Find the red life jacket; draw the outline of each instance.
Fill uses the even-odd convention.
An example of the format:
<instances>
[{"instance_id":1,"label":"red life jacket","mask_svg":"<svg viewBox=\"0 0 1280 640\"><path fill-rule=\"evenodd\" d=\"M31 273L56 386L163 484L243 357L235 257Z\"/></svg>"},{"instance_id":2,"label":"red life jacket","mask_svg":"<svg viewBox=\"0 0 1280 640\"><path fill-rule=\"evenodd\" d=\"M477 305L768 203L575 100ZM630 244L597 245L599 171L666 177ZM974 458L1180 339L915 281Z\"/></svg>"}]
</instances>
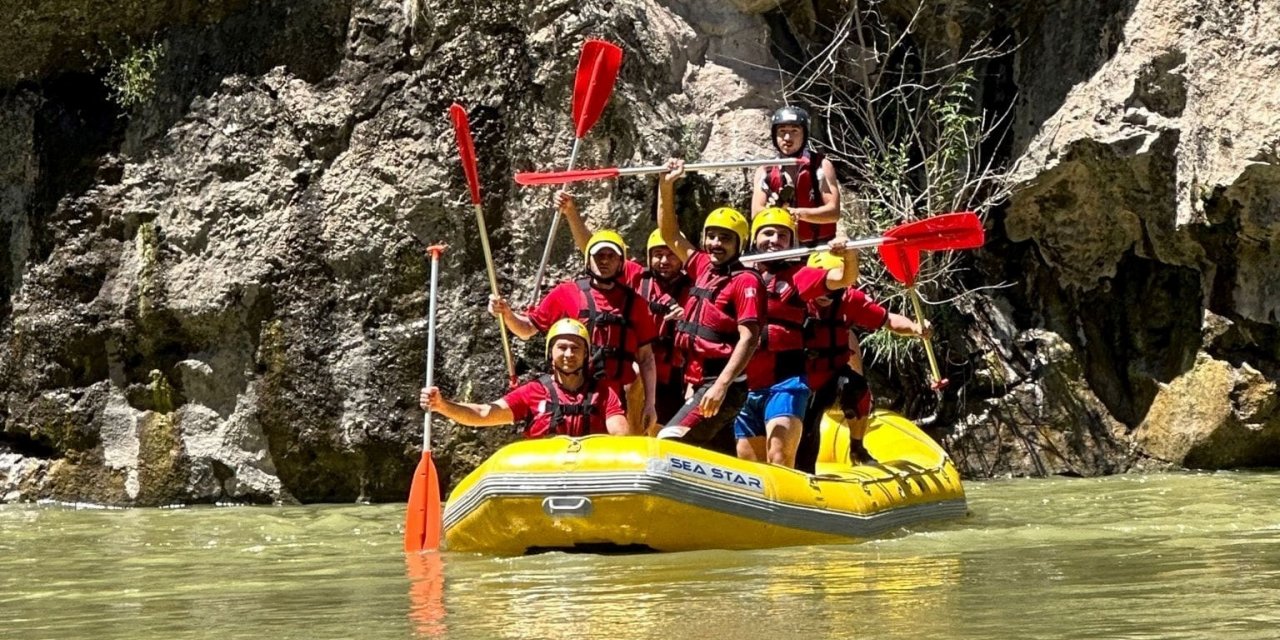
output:
<instances>
[{"instance_id":1,"label":"red life jacket","mask_svg":"<svg viewBox=\"0 0 1280 640\"><path fill-rule=\"evenodd\" d=\"M663 319L675 306L680 305L687 299L693 281L684 273L680 271L671 281L664 281L647 268L642 272L637 289L638 296L646 302L658 328L657 338L651 344L656 366L656 381L660 383L677 380L681 374L677 372L674 344L676 328L676 322L667 322Z\"/></svg>"},{"instance_id":2,"label":"red life jacket","mask_svg":"<svg viewBox=\"0 0 1280 640\"><path fill-rule=\"evenodd\" d=\"M707 269L689 291L688 303L682 320L677 323L674 339L675 346L680 352L691 353L704 360L728 360L739 338L737 314L731 301L724 309L718 308L714 301L734 277L741 273L748 273L759 278L758 273L735 262L731 270L714 267Z\"/></svg>"},{"instance_id":3,"label":"red life jacket","mask_svg":"<svg viewBox=\"0 0 1280 640\"><path fill-rule=\"evenodd\" d=\"M817 151L806 150L803 154L809 162L798 167L792 197L788 198L782 195L786 180L783 174L783 168L778 166L771 167L767 174L766 183L771 193L780 194L777 206L788 207L820 207L823 203L821 184L817 176L825 156ZM802 245L811 246L828 242L836 236L836 223L815 224L801 220L797 222L797 242Z\"/></svg>"},{"instance_id":4,"label":"red life jacket","mask_svg":"<svg viewBox=\"0 0 1280 640\"><path fill-rule=\"evenodd\" d=\"M810 372L828 372L837 370L848 363L850 359L849 346L849 320L840 311L841 299L837 296L832 304L824 309L814 304L804 323L804 344L808 358L808 368Z\"/></svg>"},{"instance_id":5,"label":"red life jacket","mask_svg":"<svg viewBox=\"0 0 1280 640\"><path fill-rule=\"evenodd\" d=\"M801 265L790 265L778 271L766 271L762 276L767 297L767 326L761 337L760 349L775 352L798 351L804 348L804 326L807 315L807 307L787 272L793 272ZM782 277L778 277L779 273L787 273Z\"/></svg>"},{"instance_id":6,"label":"red life jacket","mask_svg":"<svg viewBox=\"0 0 1280 640\"><path fill-rule=\"evenodd\" d=\"M625 300L621 313L614 311L601 311L597 307L591 286L592 278L584 277L576 281L583 300L579 313L580 318L592 336L591 353L589 367L591 374L597 379L623 380L625 374L632 371L632 365L635 361L635 354L627 348L627 332L630 322L632 306L637 297L636 293L625 285L614 284L625 292ZM608 336L606 344L601 344L601 333ZM609 326L615 326L619 329L615 331L608 330Z\"/></svg>"},{"instance_id":7,"label":"red life jacket","mask_svg":"<svg viewBox=\"0 0 1280 640\"><path fill-rule=\"evenodd\" d=\"M557 386L552 375L542 375L538 380L546 390L547 394L544 413L549 414L550 421L545 432L535 435L532 427L539 416L531 415L527 422L526 437L549 437L557 435L565 435L573 437L580 437L592 433L592 418L595 411L599 392L595 390L593 383L588 379L587 390L583 393L581 402L570 404L562 403Z\"/></svg>"}]
</instances>

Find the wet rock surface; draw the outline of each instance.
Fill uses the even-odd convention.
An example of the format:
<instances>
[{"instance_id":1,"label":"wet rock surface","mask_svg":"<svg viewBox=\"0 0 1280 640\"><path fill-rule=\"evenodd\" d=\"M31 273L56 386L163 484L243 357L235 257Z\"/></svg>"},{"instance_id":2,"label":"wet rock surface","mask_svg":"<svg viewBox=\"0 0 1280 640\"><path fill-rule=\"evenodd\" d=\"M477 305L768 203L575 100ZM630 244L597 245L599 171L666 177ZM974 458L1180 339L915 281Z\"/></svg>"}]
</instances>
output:
<instances>
[{"instance_id":1,"label":"wet rock surface","mask_svg":"<svg viewBox=\"0 0 1280 640\"><path fill-rule=\"evenodd\" d=\"M549 2L490 4L345 1L98 4L60 0L25 8L0 43L0 343L0 500L50 499L112 503L403 500L422 441L416 392L423 378L428 244L445 241L436 379L448 393L475 401L500 396L505 386L496 322L481 311L488 291L480 247L445 112L455 99L469 107L500 285L518 304L527 302L551 213L549 189L518 189L509 178L518 169L564 167L572 141L569 111L578 43L589 35L620 42L627 55L610 107L582 144L578 166L652 164L669 155L711 159L767 155L766 116L780 100L778 70L825 37L819 21L840 11L840 3ZM996 27L1023 40L1010 74L983 88L993 101L1016 95L1008 156L1021 158L1013 201L990 217L988 247L972 256L970 285L997 287L932 310L940 320L939 349L952 382L933 426L968 475L1097 474L1181 466L1216 468L1280 464L1275 382L1280 376L1280 262L1272 246L1280 237L1280 55L1256 34L1280 32L1280 9L1193 0L1062 1L992 11L953 6L924 31L941 41ZM634 178L575 187L591 224L615 226L637 247L652 227L653 182ZM518 430L461 428L436 420L435 458L447 483L457 479ZM152 96L121 107L106 80L109 58L145 43L164 45ZM746 173L693 175L681 189L682 214L690 232L713 204L746 202ZM916 415L932 410L921 369L875 370L883 400ZM573 275L580 259L563 236L554 253L554 277ZM524 375L542 366L539 341L514 344Z\"/></svg>"}]
</instances>

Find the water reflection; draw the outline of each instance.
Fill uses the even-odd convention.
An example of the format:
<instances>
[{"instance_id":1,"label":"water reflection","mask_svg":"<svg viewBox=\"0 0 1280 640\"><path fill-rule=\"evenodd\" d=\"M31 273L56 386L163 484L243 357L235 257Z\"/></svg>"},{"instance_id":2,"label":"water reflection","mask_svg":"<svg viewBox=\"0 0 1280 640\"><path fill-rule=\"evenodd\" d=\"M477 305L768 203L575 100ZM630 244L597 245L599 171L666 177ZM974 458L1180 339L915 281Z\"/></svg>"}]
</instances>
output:
<instances>
[{"instance_id":1,"label":"water reflection","mask_svg":"<svg viewBox=\"0 0 1280 640\"><path fill-rule=\"evenodd\" d=\"M446 553L404 558L402 544L403 505L108 511L80 511L54 507L0 505L0 638L167 640L176 637L270 640L338 638L577 638L730 637L740 640L800 638L1106 638L1235 638L1273 640L1280 625L1280 494L1280 474L1188 474L1150 477L977 483L969 485L971 519L857 545L734 552L713 551L635 556L545 555L509 559Z\"/></svg>"},{"instance_id":2,"label":"water reflection","mask_svg":"<svg viewBox=\"0 0 1280 640\"><path fill-rule=\"evenodd\" d=\"M952 615L954 587L962 581L962 563L956 557L882 553L878 548L854 546L788 549L753 552L696 552L659 555L606 557L557 554L501 559L455 554L410 557L410 618L419 636L522 638L650 638L663 636L769 638L801 632L816 637L842 637L872 618L893 626L913 624L921 617L941 619Z\"/></svg>"},{"instance_id":3,"label":"water reflection","mask_svg":"<svg viewBox=\"0 0 1280 640\"><path fill-rule=\"evenodd\" d=\"M419 637L432 638L445 637L447 630L445 622L446 611L444 599L444 588L445 580L443 555L439 551L419 554L405 554L410 599L409 618L414 631Z\"/></svg>"}]
</instances>

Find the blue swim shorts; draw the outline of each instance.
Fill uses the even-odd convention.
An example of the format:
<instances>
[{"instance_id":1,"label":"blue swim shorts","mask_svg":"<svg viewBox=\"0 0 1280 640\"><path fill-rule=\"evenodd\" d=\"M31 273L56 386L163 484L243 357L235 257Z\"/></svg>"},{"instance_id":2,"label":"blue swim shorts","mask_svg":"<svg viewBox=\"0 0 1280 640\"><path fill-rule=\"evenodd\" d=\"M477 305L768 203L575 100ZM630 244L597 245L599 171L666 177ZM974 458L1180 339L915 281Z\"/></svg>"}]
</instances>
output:
<instances>
[{"instance_id":1,"label":"blue swim shorts","mask_svg":"<svg viewBox=\"0 0 1280 640\"><path fill-rule=\"evenodd\" d=\"M810 393L804 376L795 376L781 381L768 388L749 392L745 403L735 419L734 428L735 436L740 439L765 436L768 422L778 417L789 416L803 420Z\"/></svg>"}]
</instances>

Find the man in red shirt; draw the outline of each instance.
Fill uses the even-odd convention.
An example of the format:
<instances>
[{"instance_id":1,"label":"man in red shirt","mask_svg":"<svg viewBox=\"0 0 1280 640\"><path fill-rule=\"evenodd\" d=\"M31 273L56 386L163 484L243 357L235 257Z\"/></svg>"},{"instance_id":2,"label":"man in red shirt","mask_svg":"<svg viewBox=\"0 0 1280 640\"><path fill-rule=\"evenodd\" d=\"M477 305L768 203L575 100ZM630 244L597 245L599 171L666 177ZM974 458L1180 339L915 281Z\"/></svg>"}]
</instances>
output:
<instances>
[{"instance_id":1,"label":"man in red shirt","mask_svg":"<svg viewBox=\"0 0 1280 640\"><path fill-rule=\"evenodd\" d=\"M616 231L606 230L592 235L584 251L586 269L581 277L559 284L525 314L514 312L504 300L491 296L490 312L501 317L516 336L526 340L564 317L580 319L591 335L592 351L587 369L601 384L613 387L620 397L624 397L624 387L637 380L636 364L644 392L644 402L639 419L634 421L641 433L656 423L655 396L656 392L655 367L651 344L656 337L656 328L645 304L632 289L619 281L626 258L626 245Z\"/></svg>"},{"instance_id":2,"label":"man in red shirt","mask_svg":"<svg viewBox=\"0 0 1280 640\"><path fill-rule=\"evenodd\" d=\"M868 462L872 459L863 443L872 404L872 395L863 372L857 339L852 332L855 327L874 332L883 327L898 335L924 337L931 333L928 321L922 326L905 316L890 312L857 288L850 287L810 301L804 326L804 343L807 354L806 369L809 387L813 392L805 418L796 469L814 473L820 438L819 428L823 414L831 407L838 405L850 427L850 443L852 458ZM811 255L808 265L829 268L840 263L841 257L826 252Z\"/></svg>"},{"instance_id":3,"label":"man in red shirt","mask_svg":"<svg viewBox=\"0 0 1280 640\"><path fill-rule=\"evenodd\" d=\"M797 220L796 245L814 246L828 242L836 236L836 226L840 211L840 193L833 163L822 154L811 149L809 144L810 118L805 109L786 105L775 112L771 120L771 139L781 157L803 158L807 162L799 166L777 167L762 167L756 171L753 181L752 217L767 207L786 207Z\"/></svg>"},{"instance_id":4,"label":"man in red shirt","mask_svg":"<svg viewBox=\"0 0 1280 640\"><path fill-rule=\"evenodd\" d=\"M678 438L694 444L707 444L725 426L732 422L745 399L747 390L745 368L757 345L766 310L763 283L758 273L742 265L739 259L748 240L747 220L736 210L724 207L711 211L704 222L700 250L680 230L674 203L674 184L684 175L684 162L672 159L669 163L670 171L660 179L658 201L659 229L664 242L684 264L686 272L694 281L683 315L675 330L674 347L685 365L685 380L691 387L683 406L660 432L659 437Z\"/></svg>"},{"instance_id":5,"label":"man in red shirt","mask_svg":"<svg viewBox=\"0 0 1280 640\"><path fill-rule=\"evenodd\" d=\"M659 425L666 424L683 405L685 386L682 367L677 364L674 343L675 326L681 317L693 282L683 271L683 262L666 244L659 230L653 230L646 243L647 266L633 258L625 261L620 281L634 290L646 304L658 331L656 340L652 344L656 370L656 418ZM571 194L560 190L555 197L556 206L564 214L579 250L585 250L592 234L582 217ZM627 399L629 405L639 400L634 393L629 393Z\"/></svg>"},{"instance_id":6,"label":"man in red shirt","mask_svg":"<svg viewBox=\"0 0 1280 640\"><path fill-rule=\"evenodd\" d=\"M845 249L846 238L831 240L832 251L841 256L830 265L808 266L798 261L761 261L758 267L765 285L767 300L767 321L759 346L747 366L748 397L734 422L738 457L749 460L766 460L770 463L793 467L810 393L805 377L804 325L807 302L844 288L858 279L857 251ZM786 250L793 246L796 228L791 213L781 208L767 208L756 214L751 229L756 252L765 253Z\"/></svg>"},{"instance_id":7,"label":"man in red shirt","mask_svg":"<svg viewBox=\"0 0 1280 640\"><path fill-rule=\"evenodd\" d=\"M585 326L574 319L564 319L555 323L548 332L546 343L547 356L552 368L552 373L521 385L498 400L485 404L462 403L445 399L437 387L424 388L419 396L422 409L436 412L463 425L480 427L499 426L525 421L525 437L532 438L562 435L577 437L593 434L627 435L628 429L624 413L617 393L613 388L596 384L585 372L585 364L589 350L588 334Z\"/></svg>"}]
</instances>

